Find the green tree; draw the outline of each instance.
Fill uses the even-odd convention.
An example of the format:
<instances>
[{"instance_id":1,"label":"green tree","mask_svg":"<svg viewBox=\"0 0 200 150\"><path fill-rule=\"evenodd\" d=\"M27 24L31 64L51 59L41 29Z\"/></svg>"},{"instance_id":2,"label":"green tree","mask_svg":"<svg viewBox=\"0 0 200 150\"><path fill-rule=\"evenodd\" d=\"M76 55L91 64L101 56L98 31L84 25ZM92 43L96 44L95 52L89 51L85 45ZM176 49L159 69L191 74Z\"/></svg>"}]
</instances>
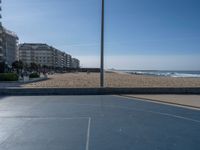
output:
<instances>
[{"instance_id":1,"label":"green tree","mask_svg":"<svg viewBox=\"0 0 200 150\"><path fill-rule=\"evenodd\" d=\"M0 73L4 73L5 71L6 66L5 62L0 62Z\"/></svg>"},{"instance_id":2,"label":"green tree","mask_svg":"<svg viewBox=\"0 0 200 150\"><path fill-rule=\"evenodd\" d=\"M17 70L18 75L21 69L22 70L24 67L24 65L22 61L20 60L18 61L16 61L12 63L12 68Z\"/></svg>"},{"instance_id":3,"label":"green tree","mask_svg":"<svg viewBox=\"0 0 200 150\"><path fill-rule=\"evenodd\" d=\"M22 61L20 60L18 61L16 61L12 63L12 67L15 69L23 69L24 65Z\"/></svg>"},{"instance_id":4,"label":"green tree","mask_svg":"<svg viewBox=\"0 0 200 150\"><path fill-rule=\"evenodd\" d=\"M38 65L35 63L31 63L30 65L30 69L33 71L38 71L39 65Z\"/></svg>"}]
</instances>

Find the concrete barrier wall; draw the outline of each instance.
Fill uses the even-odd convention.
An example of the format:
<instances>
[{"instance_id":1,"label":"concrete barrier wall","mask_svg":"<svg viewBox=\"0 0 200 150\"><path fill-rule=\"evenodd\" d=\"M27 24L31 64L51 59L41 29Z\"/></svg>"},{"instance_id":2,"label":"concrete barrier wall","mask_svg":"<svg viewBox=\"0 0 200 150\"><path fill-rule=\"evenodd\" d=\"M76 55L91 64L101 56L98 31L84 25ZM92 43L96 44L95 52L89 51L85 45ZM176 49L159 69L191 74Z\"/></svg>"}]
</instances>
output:
<instances>
[{"instance_id":1,"label":"concrete barrier wall","mask_svg":"<svg viewBox=\"0 0 200 150\"><path fill-rule=\"evenodd\" d=\"M29 88L4 88L0 89L0 94L1 96L26 95L112 95L117 94L115 95L126 94L200 94L200 87L198 88L191 88L187 87L189 88L75 88Z\"/></svg>"}]
</instances>

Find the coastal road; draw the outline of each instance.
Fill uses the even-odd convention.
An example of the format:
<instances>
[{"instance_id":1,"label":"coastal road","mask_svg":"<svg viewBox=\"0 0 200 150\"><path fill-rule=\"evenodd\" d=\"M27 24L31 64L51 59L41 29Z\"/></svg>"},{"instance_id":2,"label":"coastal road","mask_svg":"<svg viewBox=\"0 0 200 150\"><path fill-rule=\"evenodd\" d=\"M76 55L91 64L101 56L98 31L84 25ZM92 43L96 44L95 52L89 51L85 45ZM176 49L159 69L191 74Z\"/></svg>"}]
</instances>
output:
<instances>
[{"instance_id":1,"label":"coastal road","mask_svg":"<svg viewBox=\"0 0 200 150\"><path fill-rule=\"evenodd\" d=\"M194 109L190 109L138 100L135 98L128 98L117 96L16 96L10 97L0 97L0 149L5 150L135 150L200 150L200 110Z\"/></svg>"}]
</instances>

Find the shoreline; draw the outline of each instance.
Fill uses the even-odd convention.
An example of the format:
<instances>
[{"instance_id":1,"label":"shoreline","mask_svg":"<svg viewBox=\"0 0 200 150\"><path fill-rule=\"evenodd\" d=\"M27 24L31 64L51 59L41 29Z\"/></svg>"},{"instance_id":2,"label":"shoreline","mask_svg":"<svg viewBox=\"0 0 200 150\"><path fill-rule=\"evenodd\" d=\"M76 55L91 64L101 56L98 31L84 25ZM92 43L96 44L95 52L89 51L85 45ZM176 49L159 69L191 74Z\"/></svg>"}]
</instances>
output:
<instances>
[{"instance_id":1,"label":"shoreline","mask_svg":"<svg viewBox=\"0 0 200 150\"><path fill-rule=\"evenodd\" d=\"M122 74L139 75L151 76L156 77L165 77L180 78L178 77L187 78L200 78L200 71L182 71L178 70L180 71L173 70L175 71L161 70L109 70L109 72L117 73Z\"/></svg>"}]
</instances>

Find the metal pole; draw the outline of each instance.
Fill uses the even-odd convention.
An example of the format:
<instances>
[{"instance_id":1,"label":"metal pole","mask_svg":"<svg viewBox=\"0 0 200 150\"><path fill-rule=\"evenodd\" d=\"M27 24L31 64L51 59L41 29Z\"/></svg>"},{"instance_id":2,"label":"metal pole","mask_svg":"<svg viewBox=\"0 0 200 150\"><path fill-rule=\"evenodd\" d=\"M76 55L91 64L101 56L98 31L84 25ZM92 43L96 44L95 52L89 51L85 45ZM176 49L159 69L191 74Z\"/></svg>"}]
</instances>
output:
<instances>
[{"instance_id":1,"label":"metal pole","mask_svg":"<svg viewBox=\"0 0 200 150\"><path fill-rule=\"evenodd\" d=\"M103 87L104 87L104 0L102 0L102 9L101 24L101 62L100 77L100 86Z\"/></svg>"}]
</instances>

